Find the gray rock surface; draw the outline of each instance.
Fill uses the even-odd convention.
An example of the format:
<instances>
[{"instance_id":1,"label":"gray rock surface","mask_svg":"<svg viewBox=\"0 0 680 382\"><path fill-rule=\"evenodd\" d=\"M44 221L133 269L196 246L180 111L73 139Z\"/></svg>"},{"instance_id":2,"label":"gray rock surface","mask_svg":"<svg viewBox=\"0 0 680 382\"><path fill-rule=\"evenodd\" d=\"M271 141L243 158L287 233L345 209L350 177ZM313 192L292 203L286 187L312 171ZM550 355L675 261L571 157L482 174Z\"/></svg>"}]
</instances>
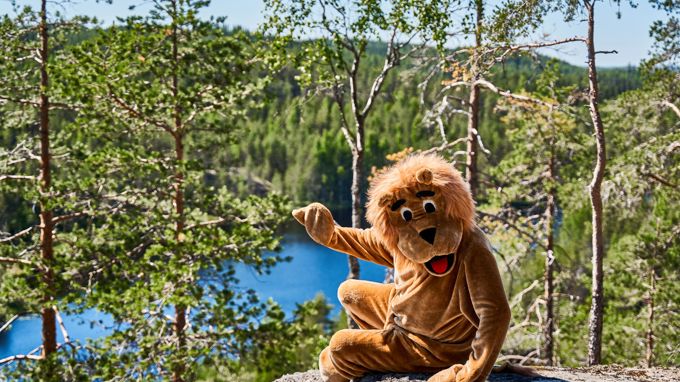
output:
<instances>
[{"instance_id":1,"label":"gray rock surface","mask_svg":"<svg viewBox=\"0 0 680 382\"><path fill-rule=\"evenodd\" d=\"M488 382L658 382L680 382L680 369L676 368L665 369L659 368L646 369L640 368L625 368L607 365L598 367L571 369L563 368L535 368L543 377L530 378L510 373L494 373L490 375ZM374 374L362 377L354 382L426 382L429 374ZM274 382L323 382L318 370L311 370L306 372L300 372L283 376Z\"/></svg>"}]
</instances>

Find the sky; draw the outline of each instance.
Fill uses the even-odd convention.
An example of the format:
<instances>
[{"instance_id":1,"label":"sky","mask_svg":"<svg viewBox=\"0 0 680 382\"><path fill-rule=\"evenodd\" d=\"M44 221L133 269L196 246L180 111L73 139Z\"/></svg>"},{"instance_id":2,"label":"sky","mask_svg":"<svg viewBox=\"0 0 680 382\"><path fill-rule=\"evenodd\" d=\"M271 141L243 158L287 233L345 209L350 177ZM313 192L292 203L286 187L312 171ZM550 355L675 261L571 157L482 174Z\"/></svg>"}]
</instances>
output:
<instances>
[{"instance_id":1,"label":"sky","mask_svg":"<svg viewBox=\"0 0 680 382\"><path fill-rule=\"evenodd\" d=\"M617 50L618 54L597 55L597 65L604 67L616 67L632 65L638 65L640 61L648 56L652 41L649 35L649 27L653 21L668 18L663 12L654 9L646 2L641 2L635 10L629 6L627 1L622 1L620 20L616 15L618 8L611 0L597 3L595 41L597 50ZM105 24L110 24L118 18L137 13L142 13L149 8L149 0L114 0L111 5L91 0L71 0L61 11L68 16L81 14L95 16ZM231 26L241 26L250 30L257 28L264 18L263 14L264 6L262 0L214 0L204 13L210 15L227 17L227 24ZM577 21L569 23L563 22L560 15L551 15L537 33L535 39L557 40L563 38L575 36L584 36L586 32L586 23ZM557 57L574 65L585 66L586 60L586 49L579 43L574 43L568 47L558 49L544 49L539 52L549 56ZM0 0L0 14L12 13L11 0ZM30 4L38 7L39 0L17 0L17 4ZM137 6L133 12L128 9L131 4ZM460 40L454 43L465 44L465 40Z\"/></svg>"}]
</instances>

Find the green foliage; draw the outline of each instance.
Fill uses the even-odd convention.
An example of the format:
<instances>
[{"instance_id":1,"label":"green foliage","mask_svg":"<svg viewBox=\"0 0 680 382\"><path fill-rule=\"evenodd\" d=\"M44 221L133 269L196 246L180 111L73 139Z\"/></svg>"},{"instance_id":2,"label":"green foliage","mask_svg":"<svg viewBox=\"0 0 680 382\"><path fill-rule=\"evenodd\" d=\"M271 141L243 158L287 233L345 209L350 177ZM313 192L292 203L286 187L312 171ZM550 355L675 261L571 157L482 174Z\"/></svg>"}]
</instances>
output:
<instances>
[{"instance_id":1,"label":"green foliage","mask_svg":"<svg viewBox=\"0 0 680 382\"><path fill-rule=\"evenodd\" d=\"M89 21L85 18L64 19L58 12L53 15L28 6L20 7L14 5L14 15L3 15L0 21L0 71L4 74L0 80L0 176L0 240L0 322L7 315L34 313L52 310L55 299L71 292L67 286L70 272L77 272L81 264L73 261L73 245L66 238L76 216L85 216L90 212L87 206L96 192L94 186L96 181L72 156L71 148L73 128L71 106L53 84L66 81L62 74L65 54L64 46L72 35L77 34ZM60 364L57 354L36 370L48 376L52 366ZM53 227L51 234L41 236L41 227ZM39 32L46 28L48 40L42 39ZM50 158L50 166L42 165L45 157ZM53 258L42 254L52 250ZM43 41L50 43L43 48ZM48 236L52 243L46 242Z\"/></svg>"},{"instance_id":2,"label":"green foliage","mask_svg":"<svg viewBox=\"0 0 680 382\"><path fill-rule=\"evenodd\" d=\"M316 298L299 305L293 313L293 319L286 322L283 311L276 307L268 312L267 316L262 320L257 332L251 339L254 343L240 356L241 361L240 368L256 370L262 380L271 380L288 373L316 368L318 364L318 356L323 348L327 346L331 334L332 324L328 317L331 308L323 295L317 295Z\"/></svg>"},{"instance_id":3,"label":"green foliage","mask_svg":"<svg viewBox=\"0 0 680 382\"><path fill-rule=\"evenodd\" d=\"M234 276L234 263L250 264L259 272L267 272L280 258L262 254L279 248L275 231L289 211L286 200L276 194L239 199L228 188L205 182L209 170L200 159L220 142L231 142L237 133L233 126L255 102L262 82L254 73L251 41L242 33L227 34L219 25L221 19L199 20L197 13L207 2L164 1L155 3L148 17L127 17L121 26L100 30L96 38L87 40L73 48L73 65L68 69L72 85L77 87L73 94L84 107L82 123L109 147L95 159L107 172L108 203L116 212L98 217L94 224L103 227L80 257L81 262L93 265L86 274L80 273L81 294L69 301L82 308L92 307L112 315L116 329L113 334L90 345L94 374L104 379L144 380L170 377L193 378L196 366L213 358L233 358L258 325L252 319L268 312L251 291L241 291Z\"/></svg>"},{"instance_id":4,"label":"green foliage","mask_svg":"<svg viewBox=\"0 0 680 382\"><path fill-rule=\"evenodd\" d=\"M40 15L28 7L0 20L0 213L0 241L31 227L23 237L0 242L0 265L0 316L36 313L43 307L46 295L57 299L60 310L76 313L92 307L113 316L113 334L84 344L68 343L47 360L16 362L0 374L18 380L134 380L167 379L179 371L187 380L269 381L283 374L316 367L318 354L347 318L328 319L330 308L322 296L298 306L291 319L272 301L263 303L237 283L234 268L243 263L265 274L282 258L264 253L278 249L277 227L288 218L289 197L297 203L317 200L342 211L350 205L352 147L340 129L358 121L344 118L352 112L348 89L356 85L359 103L367 102L386 61L385 31L396 30L401 38L419 33L441 50L451 21L448 1L396 1L391 8L368 2L354 3L355 16L344 35L343 2L323 1L328 18L315 18L319 2L269 1L268 36L226 30L222 18L198 18L207 1L156 1L147 15L128 18L109 28L85 28L86 19L55 20L50 31L49 87L41 90L34 52L40 47L34 30ZM489 91L482 94L479 131L490 154L478 156L483 182L477 208L486 214L500 214L506 221L483 220L498 256L516 318L505 349L526 355L541 345L542 277L544 257L546 193L556 190L558 209L555 223L556 357L560 365L576 366L585 360L590 283L590 212L586 191L593 151L582 94L587 85L585 69L536 57L510 56L484 75L501 89L540 100L543 105L502 99ZM654 340L652 363L677 366L680 247L678 114L677 17L653 25L656 43L640 74L636 68L602 69L598 75L609 149L609 171L603 188L606 210L605 361L631 365L645 363L649 332ZM396 60L370 107L370 118L358 116L366 130L364 172L387 165L386 155L411 147L423 150L442 143L421 103L436 96L449 74L431 74L414 60ZM502 45L534 30L549 7L542 3L506 1L485 20L487 41ZM52 188L48 194L40 193L36 100L43 90L55 104L49 114L52 155ZM55 261L47 265L40 259L39 214L41 205L61 217L54 237ZM467 121L460 113L446 122L446 139L463 137ZM54 287L48 288L39 275L48 265L55 273ZM546 159L553 155L558 172L554 180L546 176ZM564 1L569 19L580 11L574 1ZM189 320L181 335L173 325L182 314ZM660 1L655 6L673 14L674 2ZM353 80L342 74L359 57ZM421 53L434 58L435 48L424 48ZM451 99L466 97L464 91L452 91ZM415 46L403 44L401 54ZM471 32L471 17L463 25Z\"/></svg>"}]
</instances>

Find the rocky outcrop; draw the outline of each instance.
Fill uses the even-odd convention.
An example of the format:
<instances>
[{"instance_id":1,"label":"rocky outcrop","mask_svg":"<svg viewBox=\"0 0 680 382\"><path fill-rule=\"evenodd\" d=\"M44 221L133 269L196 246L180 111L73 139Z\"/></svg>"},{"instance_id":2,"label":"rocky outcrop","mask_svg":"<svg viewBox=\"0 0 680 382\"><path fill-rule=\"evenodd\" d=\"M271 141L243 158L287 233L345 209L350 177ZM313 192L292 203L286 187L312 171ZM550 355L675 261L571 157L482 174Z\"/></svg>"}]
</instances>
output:
<instances>
[{"instance_id":1,"label":"rocky outcrop","mask_svg":"<svg viewBox=\"0 0 680 382\"><path fill-rule=\"evenodd\" d=\"M488 382L633 382L680 381L680 369L675 368L669 369L653 368L649 369L635 368L624 368L610 365L606 366L573 369L561 368L536 368L542 376L532 378L510 373L494 373L489 377ZM426 382L429 374L374 374L362 377L354 382ZM275 382L323 382L318 370L312 370L306 372L302 372L286 375L276 380Z\"/></svg>"}]
</instances>

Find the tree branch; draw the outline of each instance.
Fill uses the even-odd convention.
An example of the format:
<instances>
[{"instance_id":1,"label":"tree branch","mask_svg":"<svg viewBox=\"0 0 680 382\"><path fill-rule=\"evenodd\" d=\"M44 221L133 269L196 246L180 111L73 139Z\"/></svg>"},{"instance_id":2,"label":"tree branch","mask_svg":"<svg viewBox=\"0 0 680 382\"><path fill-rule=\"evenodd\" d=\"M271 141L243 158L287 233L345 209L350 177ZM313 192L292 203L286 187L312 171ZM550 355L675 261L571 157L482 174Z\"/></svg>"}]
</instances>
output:
<instances>
[{"instance_id":1,"label":"tree branch","mask_svg":"<svg viewBox=\"0 0 680 382\"><path fill-rule=\"evenodd\" d=\"M529 293L532 290L537 286L539 285L539 280L534 280L529 286L515 295L512 300L510 304L511 309L515 307L518 303L520 303L525 294Z\"/></svg>"},{"instance_id":2,"label":"tree branch","mask_svg":"<svg viewBox=\"0 0 680 382\"><path fill-rule=\"evenodd\" d=\"M665 100L660 102L661 105L671 109L678 117L679 119L680 117L680 108L674 104L667 100Z\"/></svg>"},{"instance_id":3,"label":"tree branch","mask_svg":"<svg viewBox=\"0 0 680 382\"><path fill-rule=\"evenodd\" d=\"M62 318L59 311L56 306L53 306L53 310L55 311L55 317L57 321L64 339L65 344L66 343L71 343L70 338L66 329Z\"/></svg>"},{"instance_id":4,"label":"tree branch","mask_svg":"<svg viewBox=\"0 0 680 382\"><path fill-rule=\"evenodd\" d=\"M19 318L19 314L15 315L8 321L0 327L0 334L8 328L9 328L12 323L17 319Z\"/></svg>"},{"instance_id":5,"label":"tree branch","mask_svg":"<svg viewBox=\"0 0 680 382\"><path fill-rule=\"evenodd\" d=\"M19 180L35 180L38 178L34 176L16 175L0 175L0 181L2 181L6 179ZM11 164L19 163L20 162L15 162Z\"/></svg>"},{"instance_id":6,"label":"tree branch","mask_svg":"<svg viewBox=\"0 0 680 382\"><path fill-rule=\"evenodd\" d=\"M459 144L464 143L467 141L467 137L463 137L458 139L454 141L443 144L440 146L428 149L429 150L422 151L422 153L426 155L429 154L442 151L453 147Z\"/></svg>"},{"instance_id":7,"label":"tree branch","mask_svg":"<svg viewBox=\"0 0 680 382\"><path fill-rule=\"evenodd\" d=\"M198 227L220 224L227 221L227 220L223 218L219 218L217 219L211 220L193 224L187 226L185 230L189 230Z\"/></svg>"},{"instance_id":8,"label":"tree branch","mask_svg":"<svg viewBox=\"0 0 680 382\"><path fill-rule=\"evenodd\" d=\"M579 42L586 43L586 38L582 37L573 37L560 40L537 43L524 44L507 47L505 51L495 60L497 61L501 61L509 54L521 50L527 50L548 47L569 43L574 42Z\"/></svg>"},{"instance_id":9,"label":"tree branch","mask_svg":"<svg viewBox=\"0 0 680 382\"><path fill-rule=\"evenodd\" d=\"M475 81L475 85L479 85L483 86L487 88L495 93L505 97L521 101L529 102L541 105L548 107L556 107L556 104L546 102L538 99L532 98L526 96L514 94L508 91L501 90L492 83L484 79L480 79Z\"/></svg>"},{"instance_id":10,"label":"tree branch","mask_svg":"<svg viewBox=\"0 0 680 382\"><path fill-rule=\"evenodd\" d=\"M355 55L353 59L351 67L348 74L350 90L350 101L352 112L355 117L356 122L358 123L362 117L359 111L358 100L357 75L358 70L360 62L360 56Z\"/></svg>"},{"instance_id":11,"label":"tree branch","mask_svg":"<svg viewBox=\"0 0 680 382\"><path fill-rule=\"evenodd\" d=\"M356 150L355 142L349 130L348 123L344 108L344 94L343 96L341 85L338 80L339 76L336 71L335 66L331 65L331 69L333 73L333 85L332 83L333 98L338 106L341 118L341 131L347 142L353 154Z\"/></svg>"},{"instance_id":12,"label":"tree branch","mask_svg":"<svg viewBox=\"0 0 680 382\"><path fill-rule=\"evenodd\" d=\"M372 85L364 107L361 113L361 118L365 118L365 117L372 107L376 97L377 97L384 82L386 76L392 68L399 64L399 53L394 44L394 40L398 29L395 27L388 45L384 65L379 75L375 79Z\"/></svg>"},{"instance_id":13,"label":"tree branch","mask_svg":"<svg viewBox=\"0 0 680 382\"><path fill-rule=\"evenodd\" d=\"M31 226L11 236L0 239L0 244L9 242L21 237L27 234L32 230L33 230L34 226Z\"/></svg>"},{"instance_id":14,"label":"tree branch","mask_svg":"<svg viewBox=\"0 0 680 382\"><path fill-rule=\"evenodd\" d=\"M14 103L38 108L40 106L40 102L27 99L16 98L2 95L0 95L0 104L5 103ZM78 110L79 108L78 106L65 104L66 103L54 102L50 101L50 109L67 109Z\"/></svg>"},{"instance_id":15,"label":"tree branch","mask_svg":"<svg viewBox=\"0 0 680 382\"><path fill-rule=\"evenodd\" d=\"M27 260L15 258L1 257L0 258L0 263L6 263L13 264L11 263L17 264L21 264L30 266L34 266L35 265L31 262Z\"/></svg>"},{"instance_id":16,"label":"tree branch","mask_svg":"<svg viewBox=\"0 0 680 382\"><path fill-rule=\"evenodd\" d=\"M502 217L495 214L486 213L482 211L476 211L482 217L487 217L496 220L500 221L506 225L512 228L519 233L523 235L532 240L532 243L537 245L547 251L547 247L543 244L541 242L538 238L522 229L515 224L511 222L507 219Z\"/></svg>"},{"instance_id":17,"label":"tree branch","mask_svg":"<svg viewBox=\"0 0 680 382\"><path fill-rule=\"evenodd\" d=\"M28 360L40 360L43 358L40 356L32 355L26 354L28 355L16 355L0 359L0 365L13 362L15 361Z\"/></svg>"},{"instance_id":18,"label":"tree branch","mask_svg":"<svg viewBox=\"0 0 680 382\"><path fill-rule=\"evenodd\" d=\"M90 214L89 212L76 212L78 213L74 213L65 215L57 216L52 219L52 224L55 225L59 223L77 218L82 216L86 216Z\"/></svg>"},{"instance_id":19,"label":"tree branch","mask_svg":"<svg viewBox=\"0 0 680 382\"><path fill-rule=\"evenodd\" d=\"M676 189L680 189L680 186L669 181L656 174L649 172L643 172L643 175L655 180L660 183L666 186Z\"/></svg>"},{"instance_id":20,"label":"tree branch","mask_svg":"<svg viewBox=\"0 0 680 382\"><path fill-rule=\"evenodd\" d=\"M109 86L109 96L113 101L116 104L125 110L126 112L134 117L152 125L156 126L160 128L174 136L175 134L174 130L169 126L165 123L158 121L143 114L127 103L115 94Z\"/></svg>"}]
</instances>

